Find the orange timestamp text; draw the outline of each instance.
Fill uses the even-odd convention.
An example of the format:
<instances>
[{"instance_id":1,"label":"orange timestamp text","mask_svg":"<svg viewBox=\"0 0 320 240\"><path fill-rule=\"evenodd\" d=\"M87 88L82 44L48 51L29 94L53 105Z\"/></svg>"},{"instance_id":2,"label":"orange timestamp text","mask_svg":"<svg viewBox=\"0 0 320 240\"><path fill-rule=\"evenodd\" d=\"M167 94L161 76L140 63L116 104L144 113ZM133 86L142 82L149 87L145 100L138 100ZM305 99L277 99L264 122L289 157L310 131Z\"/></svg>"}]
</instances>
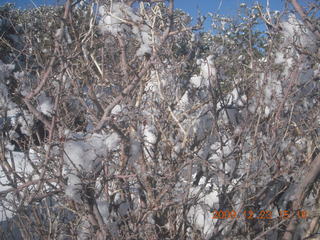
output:
<instances>
[{"instance_id":1,"label":"orange timestamp text","mask_svg":"<svg viewBox=\"0 0 320 240\"><path fill-rule=\"evenodd\" d=\"M306 210L291 211L289 210L281 210L276 214L272 214L274 213L270 210L261 210L259 211L247 210L240 212L238 212L234 210L213 210L212 213L213 214L212 219L238 219L242 218L250 220L251 219L272 219L276 218L287 219L291 218L296 217L300 219L305 219L309 216Z\"/></svg>"}]
</instances>

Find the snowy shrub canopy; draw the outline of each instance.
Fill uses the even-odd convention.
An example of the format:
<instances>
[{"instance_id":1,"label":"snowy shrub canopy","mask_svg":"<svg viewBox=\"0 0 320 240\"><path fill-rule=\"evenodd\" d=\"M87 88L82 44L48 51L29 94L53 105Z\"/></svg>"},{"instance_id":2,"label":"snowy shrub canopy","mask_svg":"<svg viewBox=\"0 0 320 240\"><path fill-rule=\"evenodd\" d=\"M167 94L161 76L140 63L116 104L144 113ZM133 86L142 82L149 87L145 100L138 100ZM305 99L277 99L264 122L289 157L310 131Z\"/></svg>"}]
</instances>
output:
<instances>
[{"instance_id":1,"label":"snowy shrub canopy","mask_svg":"<svg viewBox=\"0 0 320 240\"><path fill-rule=\"evenodd\" d=\"M259 5L248 6L241 3L238 17L230 18L213 13L208 14L207 20L212 22L210 32L203 28L204 18L200 16L194 26L188 14L174 7L174 1L67 1L63 7L45 7L20 11L10 5L0 6L0 222L0 232L4 239L276 239L312 239L319 231L319 221L320 123L319 4L315 2L303 10L296 0L287 6L291 14L274 12ZM293 218L286 218L290 214L295 214Z\"/></svg>"}]
</instances>

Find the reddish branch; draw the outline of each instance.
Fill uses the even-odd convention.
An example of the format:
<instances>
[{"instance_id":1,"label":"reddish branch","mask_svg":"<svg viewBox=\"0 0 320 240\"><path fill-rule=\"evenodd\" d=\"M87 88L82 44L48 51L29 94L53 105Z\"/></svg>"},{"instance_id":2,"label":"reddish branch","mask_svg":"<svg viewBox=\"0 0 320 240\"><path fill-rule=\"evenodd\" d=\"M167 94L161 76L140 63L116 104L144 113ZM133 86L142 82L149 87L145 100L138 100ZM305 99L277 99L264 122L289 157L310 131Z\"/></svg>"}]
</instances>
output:
<instances>
[{"instance_id":1,"label":"reddish branch","mask_svg":"<svg viewBox=\"0 0 320 240\"><path fill-rule=\"evenodd\" d=\"M132 92L138 84L140 80L147 72L151 66L153 62L157 57L158 51L154 51L151 57L146 63L140 72L136 75L134 77L130 84L123 90L122 94L118 96L104 109L104 113L102 117L95 127L94 131L98 131L102 129L105 123L106 123L111 120L110 118L110 114L113 108L126 96ZM168 27L164 32L163 37L162 35L160 46L166 41L170 34L172 28L173 22L173 16L174 0L170 0L169 4L169 8L170 22ZM122 66L123 70L126 71L126 66ZM121 64L126 64L126 60L124 63L123 60ZM121 40L120 43L121 45Z\"/></svg>"},{"instance_id":2,"label":"reddish branch","mask_svg":"<svg viewBox=\"0 0 320 240\"><path fill-rule=\"evenodd\" d=\"M310 30L315 34L318 39L319 41L320 39L320 33L316 26L309 20L307 15L301 6L298 2L297 0L289 0L302 19L309 29Z\"/></svg>"},{"instance_id":3,"label":"reddish branch","mask_svg":"<svg viewBox=\"0 0 320 240\"><path fill-rule=\"evenodd\" d=\"M46 119L46 117L40 112L31 104L29 99L25 98L23 100L24 102L27 106L30 112L38 119L44 124L47 129L50 129L50 125L51 125L50 121Z\"/></svg>"},{"instance_id":4,"label":"reddish branch","mask_svg":"<svg viewBox=\"0 0 320 240\"><path fill-rule=\"evenodd\" d=\"M320 174L320 154L318 154L318 155L311 164L309 169L311 170L307 171L307 175L303 177L303 179L299 185L297 187L293 204L293 210L296 211L300 209L300 207L303 203L305 198L306 198L307 194L319 176ZM297 218L292 218L287 228L283 238L285 240L289 240L293 239L293 234L296 229L297 222Z\"/></svg>"},{"instance_id":5,"label":"reddish branch","mask_svg":"<svg viewBox=\"0 0 320 240\"><path fill-rule=\"evenodd\" d=\"M34 197L38 194L44 183L45 175L47 172L47 166L49 162L50 158L51 144L53 140L54 132L57 118L54 113L51 122L45 119L42 114L35 109L31 104L29 100L37 95L41 91L47 80L50 74L58 52L60 43L63 35L61 33L55 43L55 51L54 49L55 55L51 60L49 66L44 75L38 87L27 96L24 100L28 108L37 118L43 122L49 131L49 135L48 139L49 147L46 153L45 160L42 165L43 169L40 175L40 180L37 187L36 191L35 191L28 200L32 201ZM70 11L71 0L67 0L65 5L65 9L62 21L61 22L61 29L65 28L64 27L64 23L68 16ZM57 96L55 98L54 111L56 114L59 107L60 93L60 87L59 85Z\"/></svg>"},{"instance_id":6,"label":"reddish branch","mask_svg":"<svg viewBox=\"0 0 320 240\"><path fill-rule=\"evenodd\" d=\"M7 189L3 191L0 191L0 196L2 197L6 197L7 194L11 192L15 192L20 191L23 189L36 184L40 182L41 181L53 183L51 182L58 182L58 180L53 178L49 179L39 179L30 181L22 184L16 187L14 187Z\"/></svg>"},{"instance_id":7,"label":"reddish branch","mask_svg":"<svg viewBox=\"0 0 320 240\"><path fill-rule=\"evenodd\" d=\"M67 19L70 11L71 2L73 2L71 0L67 0L65 4L65 8L64 15L63 15L60 28L62 32L57 38L55 42L55 47L53 57L52 57L48 66L45 71L42 75L42 79L41 79L40 83L37 88L32 91L32 92L25 98L29 100L38 95L46 83L52 71L53 66L57 58L57 55L59 50L59 46L63 36L63 31L66 19Z\"/></svg>"}]
</instances>

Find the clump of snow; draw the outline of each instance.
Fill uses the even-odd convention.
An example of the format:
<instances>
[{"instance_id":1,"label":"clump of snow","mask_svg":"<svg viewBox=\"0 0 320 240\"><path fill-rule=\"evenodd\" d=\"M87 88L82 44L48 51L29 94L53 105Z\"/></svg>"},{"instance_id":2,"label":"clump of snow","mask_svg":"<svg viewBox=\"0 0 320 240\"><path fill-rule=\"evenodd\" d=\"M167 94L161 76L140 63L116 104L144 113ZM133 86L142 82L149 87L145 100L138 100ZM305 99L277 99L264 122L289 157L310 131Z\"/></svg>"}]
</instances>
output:
<instances>
[{"instance_id":1,"label":"clump of snow","mask_svg":"<svg viewBox=\"0 0 320 240\"><path fill-rule=\"evenodd\" d=\"M140 58L146 54L151 54L152 50L151 45L153 42L151 36L151 30L149 26L145 24L142 18L136 14L132 8L124 3L112 3L110 7L109 12L104 5L99 7L99 12L101 19L99 22L99 28L102 33L106 33L108 32L114 35L116 35L124 31L133 33L136 39L140 42L140 46L135 54Z\"/></svg>"},{"instance_id":2,"label":"clump of snow","mask_svg":"<svg viewBox=\"0 0 320 240\"><path fill-rule=\"evenodd\" d=\"M290 14L287 21L281 23L282 31L282 33L284 37L284 42L287 44L292 44L300 46L304 48L306 48L311 52L313 52L317 50L317 44L316 38L312 32L298 19L296 17L294 14Z\"/></svg>"},{"instance_id":3,"label":"clump of snow","mask_svg":"<svg viewBox=\"0 0 320 240\"><path fill-rule=\"evenodd\" d=\"M79 177L71 173L68 176L68 185L65 191L66 196L70 197L70 198L79 203L83 202L82 201L81 195L83 194L81 192L82 188L81 181Z\"/></svg>"},{"instance_id":4,"label":"clump of snow","mask_svg":"<svg viewBox=\"0 0 320 240\"><path fill-rule=\"evenodd\" d=\"M4 109L7 108L9 103L11 103L11 102L8 97L8 90L6 86L6 79L8 78L15 67L15 65L13 64L4 64L0 59L0 109Z\"/></svg>"},{"instance_id":5,"label":"clump of snow","mask_svg":"<svg viewBox=\"0 0 320 240\"><path fill-rule=\"evenodd\" d=\"M143 127L142 131L142 135L144 143L144 153L148 161L152 161L152 160L154 156L154 144L156 144L157 140L157 131L154 125L150 123Z\"/></svg>"},{"instance_id":6,"label":"clump of snow","mask_svg":"<svg viewBox=\"0 0 320 240\"><path fill-rule=\"evenodd\" d=\"M111 114L117 115L115 114L117 114L121 113L123 110L123 106L119 105L117 105L112 109Z\"/></svg>"},{"instance_id":7,"label":"clump of snow","mask_svg":"<svg viewBox=\"0 0 320 240\"><path fill-rule=\"evenodd\" d=\"M20 80L25 76L25 72L21 71L22 72L14 72L14 78L18 80Z\"/></svg>"},{"instance_id":8,"label":"clump of snow","mask_svg":"<svg viewBox=\"0 0 320 240\"><path fill-rule=\"evenodd\" d=\"M150 28L146 25L142 24L144 25L138 26L133 26L133 33L135 33L137 37L141 44L139 49L137 50L136 55L138 56L142 56L148 53L149 54L151 54L152 50L151 46L152 42L150 31Z\"/></svg>"},{"instance_id":9,"label":"clump of snow","mask_svg":"<svg viewBox=\"0 0 320 240\"><path fill-rule=\"evenodd\" d=\"M205 139L206 136L208 136L211 130L211 127L213 123L213 119L212 115L208 113L207 114L203 114L207 111L208 107L209 106L206 106L198 112L198 116L196 116L194 122L193 120L193 124L192 128L196 138L199 139Z\"/></svg>"},{"instance_id":10,"label":"clump of snow","mask_svg":"<svg viewBox=\"0 0 320 240\"><path fill-rule=\"evenodd\" d=\"M205 237L209 237L212 233L217 220L212 219L213 215L212 216L211 210L219 207L219 199L218 192L216 186L211 186L211 183L207 183L203 190L202 186L205 184L205 177L202 177L199 182L199 186L195 187L191 187L190 192L190 196L193 197L198 196L197 200L197 204L193 205L190 209L187 215L188 219L203 233Z\"/></svg>"},{"instance_id":11,"label":"clump of snow","mask_svg":"<svg viewBox=\"0 0 320 240\"><path fill-rule=\"evenodd\" d=\"M176 110L174 111L177 113L181 113L179 112L184 111L188 109L189 107L190 109L189 95L189 91L186 91L179 100L177 106Z\"/></svg>"},{"instance_id":12,"label":"clump of snow","mask_svg":"<svg viewBox=\"0 0 320 240\"><path fill-rule=\"evenodd\" d=\"M111 32L109 33L116 34L124 30L124 29L128 27L124 25L123 22L125 16L125 12L128 8L128 6L122 3L113 3L111 7L109 12L104 5L99 7L99 12L100 16L102 16L101 20L99 22L99 28L102 33Z\"/></svg>"},{"instance_id":13,"label":"clump of snow","mask_svg":"<svg viewBox=\"0 0 320 240\"><path fill-rule=\"evenodd\" d=\"M67 165L68 179L68 186L65 194L76 201L81 202L81 194L82 184L81 177L87 174L94 174L100 169L102 162L103 158L105 158L108 152L114 150L119 143L120 139L115 132L111 134L112 135L107 136L99 134L92 134L86 135L80 133L76 134L71 134L70 140L66 141L64 145L64 160Z\"/></svg>"},{"instance_id":14,"label":"clump of snow","mask_svg":"<svg viewBox=\"0 0 320 240\"><path fill-rule=\"evenodd\" d=\"M61 37L62 33L63 35L63 30L64 29L61 28L57 29L55 34L55 38L57 38Z\"/></svg>"},{"instance_id":15,"label":"clump of snow","mask_svg":"<svg viewBox=\"0 0 320 240\"><path fill-rule=\"evenodd\" d=\"M201 64L200 69L201 67L201 71L200 73L203 78L207 80L207 81L203 83L207 86L209 86L209 79L213 79L215 78L217 73L216 74L216 69L214 63L214 57L211 55L209 55L205 60L201 60Z\"/></svg>"},{"instance_id":16,"label":"clump of snow","mask_svg":"<svg viewBox=\"0 0 320 240\"><path fill-rule=\"evenodd\" d=\"M111 215L109 209L110 209L110 205L107 201L103 200L98 200L97 203L98 208L101 215L105 224L107 224L109 232L110 232L113 237L119 237L119 229L118 225L120 221L119 220L121 219L115 219L115 222L111 217Z\"/></svg>"},{"instance_id":17,"label":"clump of snow","mask_svg":"<svg viewBox=\"0 0 320 240\"><path fill-rule=\"evenodd\" d=\"M5 150L5 154L4 156L8 163L8 167L4 166L1 167L0 176L0 191L4 191L12 188L9 179L6 174L2 171L4 167L8 172L10 166L11 169L15 169L15 172L19 174L23 179L36 179L36 175L33 174L34 170L34 165L38 164L40 159L34 155L36 155L34 150L30 149L29 154L15 151L13 151L13 146L7 143ZM13 217L15 213L15 206L20 204L19 202L20 200L15 198L12 194L13 193L9 193L0 199L0 222L5 221ZM18 187L20 184L24 184L24 182L20 182L20 180L17 180ZM13 173L9 173L9 175L11 178ZM30 165L30 159L33 162ZM20 194L23 195L22 191Z\"/></svg>"},{"instance_id":18,"label":"clump of snow","mask_svg":"<svg viewBox=\"0 0 320 240\"><path fill-rule=\"evenodd\" d=\"M228 172L232 172L234 169L233 163L229 163L229 161L226 161L226 164L222 165L222 163L221 159L227 159L229 155L233 152L234 148L234 144L233 141L229 140L227 136L223 136L222 141L218 141L213 143L210 147L211 157L210 155L209 161L213 164L218 164L218 167L223 171L227 173Z\"/></svg>"},{"instance_id":19,"label":"clump of snow","mask_svg":"<svg viewBox=\"0 0 320 240\"><path fill-rule=\"evenodd\" d=\"M163 79L161 78L162 74L163 73L157 73L156 71L152 70L150 74L150 78L148 81L145 86L145 93L143 97L144 100L149 101L151 97L152 98L154 99L155 96L161 96L161 92L162 90L170 80L170 78L167 74L166 79ZM160 75L159 77L160 79L158 79L158 75ZM163 75L165 75L164 73Z\"/></svg>"},{"instance_id":20,"label":"clump of snow","mask_svg":"<svg viewBox=\"0 0 320 240\"><path fill-rule=\"evenodd\" d=\"M26 96L31 92L32 88L31 83L35 80L37 79L33 78L32 79L32 75L28 74L24 71L19 71L21 72L14 72L14 77L19 83L19 89L22 96Z\"/></svg>"},{"instance_id":21,"label":"clump of snow","mask_svg":"<svg viewBox=\"0 0 320 240\"><path fill-rule=\"evenodd\" d=\"M0 59L0 82L3 82L4 84L4 80L10 75L13 70L14 70L15 66L14 64L4 64Z\"/></svg>"},{"instance_id":22,"label":"clump of snow","mask_svg":"<svg viewBox=\"0 0 320 240\"><path fill-rule=\"evenodd\" d=\"M200 76L195 75L190 78L190 82L194 88L200 88L203 84L203 78Z\"/></svg>"},{"instance_id":23,"label":"clump of snow","mask_svg":"<svg viewBox=\"0 0 320 240\"><path fill-rule=\"evenodd\" d=\"M284 56L284 53L280 52L277 52L275 56L275 61L274 59L275 64L282 64L286 62L286 60Z\"/></svg>"},{"instance_id":24,"label":"clump of snow","mask_svg":"<svg viewBox=\"0 0 320 240\"><path fill-rule=\"evenodd\" d=\"M137 50L136 55L142 57L140 56L144 56L146 54L151 54L152 50L150 46L148 44L142 43L144 44L141 44L140 48Z\"/></svg>"},{"instance_id":25,"label":"clump of snow","mask_svg":"<svg viewBox=\"0 0 320 240\"><path fill-rule=\"evenodd\" d=\"M23 116L19 116L17 121L20 126L21 133L27 135L27 136L31 136L32 133L31 128L33 121L33 115L28 112L24 110L23 112Z\"/></svg>"},{"instance_id":26,"label":"clump of snow","mask_svg":"<svg viewBox=\"0 0 320 240\"><path fill-rule=\"evenodd\" d=\"M260 105L263 106L263 112L265 117L267 117L276 109L283 98L283 90L281 80L281 78L279 79L277 74L273 73L269 74L262 73L260 76L259 80L257 82L257 91L261 92L262 93L262 97L260 99ZM251 107L249 104L249 111L254 112L257 108L255 100L251 103Z\"/></svg>"},{"instance_id":27,"label":"clump of snow","mask_svg":"<svg viewBox=\"0 0 320 240\"><path fill-rule=\"evenodd\" d=\"M77 139L75 140L70 140L65 143L64 146L65 161L68 161L71 166L79 171L83 170L86 171L92 171L94 167L98 164L97 159L97 155L95 150L95 146L92 146L91 144L84 140ZM98 141L97 144L102 145ZM96 150L100 151L99 149Z\"/></svg>"},{"instance_id":28,"label":"clump of snow","mask_svg":"<svg viewBox=\"0 0 320 240\"><path fill-rule=\"evenodd\" d=\"M46 96L46 94L42 93L38 98L38 103L37 110L50 117L52 115L53 111L53 105L52 100L51 98Z\"/></svg>"},{"instance_id":29,"label":"clump of snow","mask_svg":"<svg viewBox=\"0 0 320 240\"><path fill-rule=\"evenodd\" d=\"M4 85L4 84L0 82L0 108L4 108L7 104L8 100L8 91L6 85ZM0 74L1 76L1 71Z\"/></svg>"},{"instance_id":30,"label":"clump of snow","mask_svg":"<svg viewBox=\"0 0 320 240\"><path fill-rule=\"evenodd\" d=\"M109 193L114 196L112 198L114 199L111 203L105 200L98 199L97 202L97 206L104 222L107 226L109 231L113 237L118 239L119 237L119 226L121 223L121 218L128 216L129 211L131 210L129 202L127 201L122 200L120 196L120 193L116 192L118 193ZM133 195L132 198L134 197Z\"/></svg>"},{"instance_id":31,"label":"clump of snow","mask_svg":"<svg viewBox=\"0 0 320 240\"><path fill-rule=\"evenodd\" d=\"M148 125L144 127L143 133L143 137L145 141L146 142L151 144L155 144L157 140L156 131L155 127L152 125Z\"/></svg>"},{"instance_id":32,"label":"clump of snow","mask_svg":"<svg viewBox=\"0 0 320 240\"><path fill-rule=\"evenodd\" d=\"M125 24L126 20L139 21L142 19L134 13L132 8L124 3L119 2L117 3L112 3L108 12L105 6L100 6L99 9L99 13L102 18L100 22L99 23L99 27L102 33L109 32L113 33L111 34L116 34L129 29L129 27Z\"/></svg>"},{"instance_id":33,"label":"clump of snow","mask_svg":"<svg viewBox=\"0 0 320 240\"><path fill-rule=\"evenodd\" d=\"M117 133L114 133L110 134L107 138L106 136L105 142L107 150L110 152L116 149L118 146L121 140L121 139Z\"/></svg>"}]
</instances>

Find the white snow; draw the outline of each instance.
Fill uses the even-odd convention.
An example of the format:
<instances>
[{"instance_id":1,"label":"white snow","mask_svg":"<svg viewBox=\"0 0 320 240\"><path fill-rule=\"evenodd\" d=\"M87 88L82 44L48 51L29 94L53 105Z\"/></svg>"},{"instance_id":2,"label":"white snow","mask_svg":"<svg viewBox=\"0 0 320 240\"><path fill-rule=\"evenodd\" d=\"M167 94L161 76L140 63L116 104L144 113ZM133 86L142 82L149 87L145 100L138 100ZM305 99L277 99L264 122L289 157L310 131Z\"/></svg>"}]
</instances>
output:
<instances>
[{"instance_id":1,"label":"white snow","mask_svg":"<svg viewBox=\"0 0 320 240\"><path fill-rule=\"evenodd\" d=\"M285 44L295 44L304 48L306 48L311 52L315 52L317 49L317 43L316 38L312 32L298 19L296 17L294 14L289 14L289 16L288 20L281 23L282 31L283 37L284 35L284 40Z\"/></svg>"},{"instance_id":2,"label":"white snow","mask_svg":"<svg viewBox=\"0 0 320 240\"><path fill-rule=\"evenodd\" d=\"M0 59L0 110L2 109L6 109L8 106L12 104L8 97L8 90L5 84L6 84L6 79L11 73L15 66L14 64L4 64Z\"/></svg>"},{"instance_id":3,"label":"white snow","mask_svg":"<svg viewBox=\"0 0 320 240\"><path fill-rule=\"evenodd\" d=\"M105 141L106 147L109 152L114 150L118 147L121 140L121 139L117 133L113 133L111 134L107 137Z\"/></svg>"},{"instance_id":4,"label":"white snow","mask_svg":"<svg viewBox=\"0 0 320 240\"><path fill-rule=\"evenodd\" d=\"M16 172L24 179L28 179L32 180L37 178L37 175L33 174L34 169L28 160L28 156L35 165L39 163L39 158L34 156L36 154L31 148L29 152L29 156L26 154L21 152L11 151L13 146L8 145L6 145L5 157L7 161L11 168L15 168ZM19 204L19 200L10 193L8 193L5 197L0 199L0 222L11 218L14 216L15 204ZM3 171L2 166L0 169L0 192L8 189L13 187L7 184L10 183L7 178ZM24 183L17 180L18 186ZM23 195L23 192L20 192L21 196ZM10 169L6 168L7 172ZM8 174L12 177L12 174Z\"/></svg>"},{"instance_id":5,"label":"white snow","mask_svg":"<svg viewBox=\"0 0 320 240\"><path fill-rule=\"evenodd\" d=\"M100 212L104 222L108 225L108 229L113 237L119 237L119 229L118 225L120 221L120 219L113 221L110 214L109 209L110 204L107 201L103 200L98 200L97 203L98 208Z\"/></svg>"},{"instance_id":6,"label":"white snow","mask_svg":"<svg viewBox=\"0 0 320 240\"><path fill-rule=\"evenodd\" d=\"M79 203L83 202L82 201L81 195L82 195L81 191L82 189L81 182L80 178L75 175L71 173L68 176L68 185L65 190L65 194L70 198Z\"/></svg>"},{"instance_id":7,"label":"white snow","mask_svg":"<svg viewBox=\"0 0 320 240\"><path fill-rule=\"evenodd\" d=\"M218 207L219 201L218 192L216 188L211 189L209 182L206 187L201 190L201 185L195 187L191 187L190 192L190 197L193 197L200 193L198 199L197 204L193 205L190 209L187 215L188 219L193 223L194 223L197 228L203 233L205 237L209 237L212 233L217 220L212 219L213 215L210 211L213 207ZM205 182L205 179L200 179L199 183L200 182Z\"/></svg>"},{"instance_id":8,"label":"white snow","mask_svg":"<svg viewBox=\"0 0 320 240\"><path fill-rule=\"evenodd\" d=\"M142 43L144 44L141 44L140 48L137 50L136 55L139 56L144 56L146 54L151 54L152 50L150 46L148 44Z\"/></svg>"},{"instance_id":9,"label":"white snow","mask_svg":"<svg viewBox=\"0 0 320 240\"><path fill-rule=\"evenodd\" d=\"M113 133L108 136L103 135L94 133L95 134L84 134L79 133L75 134L71 134L68 136L69 140L65 142L64 147L64 160L67 165L66 171L68 178L68 186L66 190L66 195L78 202L82 201L81 200L81 176L84 174L92 174L99 170L103 160L106 156L109 151L115 150L118 145L120 141L119 136L115 133Z\"/></svg>"},{"instance_id":10,"label":"white snow","mask_svg":"<svg viewBox=\"0 0 320 240\"><path fill-rule=\"evenodd\" d=\"M43 92L38 98L38 103L37 110L50 117L52 115L53 111L53 104L51 98L47 97Z\"/></svg>"},{"instance_id":11,"label":"white snow","mask_svg":"<svg viewBox=\"0 0 320 240\"><path fill-rule=\"evenodd\" d=\"M151 46L153 42L151 36L151 31L150 27L146 24L144 19L136 14L132 8L124 3L116 3L112 3L109 12L104 5L99 7L99 12L101 19L99 22L99 28L102 33L106 33L108 32L115 35L124 31L133 33L136 39L140 42L140 46L135 54L140 58L146 54L151 54L152 50ZM130 24L134 22L137 24Z\"/></svg>"},{"instance_id":12,"label":"white snow","mask_svg":"<svg viewBox=\"0 0 320 240\"><path fill-rule=\"evenodd\" d=\"M260 99L260 103L264 110L264 116L267 117L276 109L283 98L283 91L281 79L279 79L277 74L273 73L267 75L263 73L259 75L261 76L257 82L257 91L261 92L263 97L261 98Z\"/></svg>"},{"instance_id":13,"label":"white snow","mask_svg":"<svg viewBox=\"0 0 320 240\"><path fill-rule=\"evenodd\" d=\"M234 88L227 96L228 101L227 104L228 105L236 104L239 99L239 95L238 90L237 88Z\"/></svg>"},{"instance_id":14,"label":"white snow","mask_svg":"<svg viewBox=\"0 0 320 240\"><path fill-rule=\"evenodd\" d=\"M128 13L132 11L129 6L123 3L112 3L112 5L108 11L105 6L100 6L99 9L99 13L102 17L98 25L101 32L104 33L109 32L115 35L121 32L125 29L130 29L124 24L126 17L126 13Z\"/></svg>"},{"instance_id":15,"label":"white snow","mask_svg":"<svg viewBox=\"0 0 320 240\"><path fill-rule=\"evenodd\" d=\"M283 53L281 52L277 52L276 55L274 62L275 60L275 64L281 64L286 62L286 60Z\"/></svg>"},{"instance_id":16,"label":"white snow","mask_svg":"<svg viewBox=\"0 0 320 240\"><path fill-rule=\"evenodd\" d=\"M155 127L151 124L147 124L147 125L143 127L142 134L144 135L142 135L144 143L144 146L143 151L146 158L149 162L151 162L154 156L154 144L156 143L157 139L157 131Z\"/></svg>"},{"instance_id":17,"label":"white snow","mask_svg":"<svg viewBox=\"0 0 320 240\"><path fill-rule=\"evenodd\" d=\"M119 105L117 105L112 109L111 114L117 115L115 114L117 114L121 113L123 110L123 106Z\"/></svg>"},{"instance_id":18,"label":"white snow","mask_svg":"<svg viewBox=\"0 0 320 240\"><path fill-rule=\"evenodd\" d=\"M0 108L5 108L3 107L7 106L8 98L8 91L6 85L5 85L0 82ZM1 71L0 74L1 76Z\"/></svg>"},{"instance_id":19,"label":"white snow","mask_svg":"<svg viewBox=\"0 0 320 240\"><path fill-rule=\"evenodd\" d=\"M32 127L33 119L33 115L31 114L27 111L23 110L23 116L19 116L17 121L20 125L20 129L22 134L24 134L28 136L31 136L32 132L31 127Z\"/></svg>"},{"instance_id":20,"label":"white snow","mask_svg":"<svg viewBox=\"0 0 320 240\"><path fill-rule=\"evenodd\" d=\"M153 43L151 37L151 35L149 27L143 24L144 25L139 26L135 26L133 27L133 31L136 35L141 44L139 49L137 50L136 55L138 56L142 56L148 53L149 54L151 54L152 50L151 45Z\"/></svg>"},{"instance_id":21,"label":"white snow","mask_svg":"<svg viewBox=\"0 0 320 240\"><path fill-rule=\"evenodd\" d=\"M3 82L4 84L4 80L10 75L13 70L14 70L15 66L14 64L4 64L3 61L0 60L0 82Z\"/></svg>"},{"instance_id":22,"label":"white snow","mask_svg":"<svg viewBox=\"0 0 320 240\"><path fill-rule=\"evenodd\" d=\"M82 170L86 172L93 171L99 164L102 158L106 153L105 137L99 134L94 134L87 136L75 136L75 138L71 140L66 141L64 145L64 157L65 161L69 163L69 165L75 168L79 171Z\"/></svg>"},{"instance_id":23,"label":"white snow","mask_svg":"<svg viewBox=\"0 0 320 240\"><path fill-rule=\"evenodd\" d=\"M214 63L214 57L211 55L210 55L204 60L202 60L200 68L201 68L201 72L200 73L202 77L206 80L203 84L206 85L207 88L209 85L209 79L213 79L215 78L217 73L216 74L216 69Z\"/></svg>"},{"instance_id":24,"label":"white snow","mask_svg":"<svg viewBox=\"0 0 320 240\"><path fill-rule=\"evenodd\" d=\"M183 111L187 109L189 106L190 108L189 97L189 93L187 90L183 95L178 103L178 107L176 111L178 112L178 110L182 110Z\"/></svg>"},{"instance_id":25,"label":"white snow","mask_svg":"<svg viewBox=\"0 0 320 240\"><path fill-rule=\"evenodd\" d=\"M195 75L190 78L190 82L194 88L200 88L203 84L203 80L202 76L199 76Z\"/></svg>"},{"instance_id":26,"label":"white snow","mask_svg":"<svg viewBox=\"0 0 320 240\"><path fill-rule=\"evenodd\" d=\"M156 131L155 127L151 125L148 125L144 127L143 134L144 134L143 137L145 141L146 142L150 144L155 144L157 139L157 137L155 133L156 133Z\"/></svg>"},{"instance_id":27,"label":"white snow","mask_svg":"<svg viewBox=\"0 0 320 240\"><path fill-rule=\"evenodd\" d=\"M216 142L214 143L210 146L211 152L212 153L209 159L210 162L214 164L218 164L220 166L218 166L221 170L226 172L226 173L234 170L233 167L233 163L229 163L229 161L225 162L228 164L225 164L225 168L224 170L222 164L221 160L224 158L227 158L229 154L231 154L234 148L234 145L232 141L227 139L228 138L227 136L223 136L223 144L220 142Z\"/></svg>"}]
</instances>

